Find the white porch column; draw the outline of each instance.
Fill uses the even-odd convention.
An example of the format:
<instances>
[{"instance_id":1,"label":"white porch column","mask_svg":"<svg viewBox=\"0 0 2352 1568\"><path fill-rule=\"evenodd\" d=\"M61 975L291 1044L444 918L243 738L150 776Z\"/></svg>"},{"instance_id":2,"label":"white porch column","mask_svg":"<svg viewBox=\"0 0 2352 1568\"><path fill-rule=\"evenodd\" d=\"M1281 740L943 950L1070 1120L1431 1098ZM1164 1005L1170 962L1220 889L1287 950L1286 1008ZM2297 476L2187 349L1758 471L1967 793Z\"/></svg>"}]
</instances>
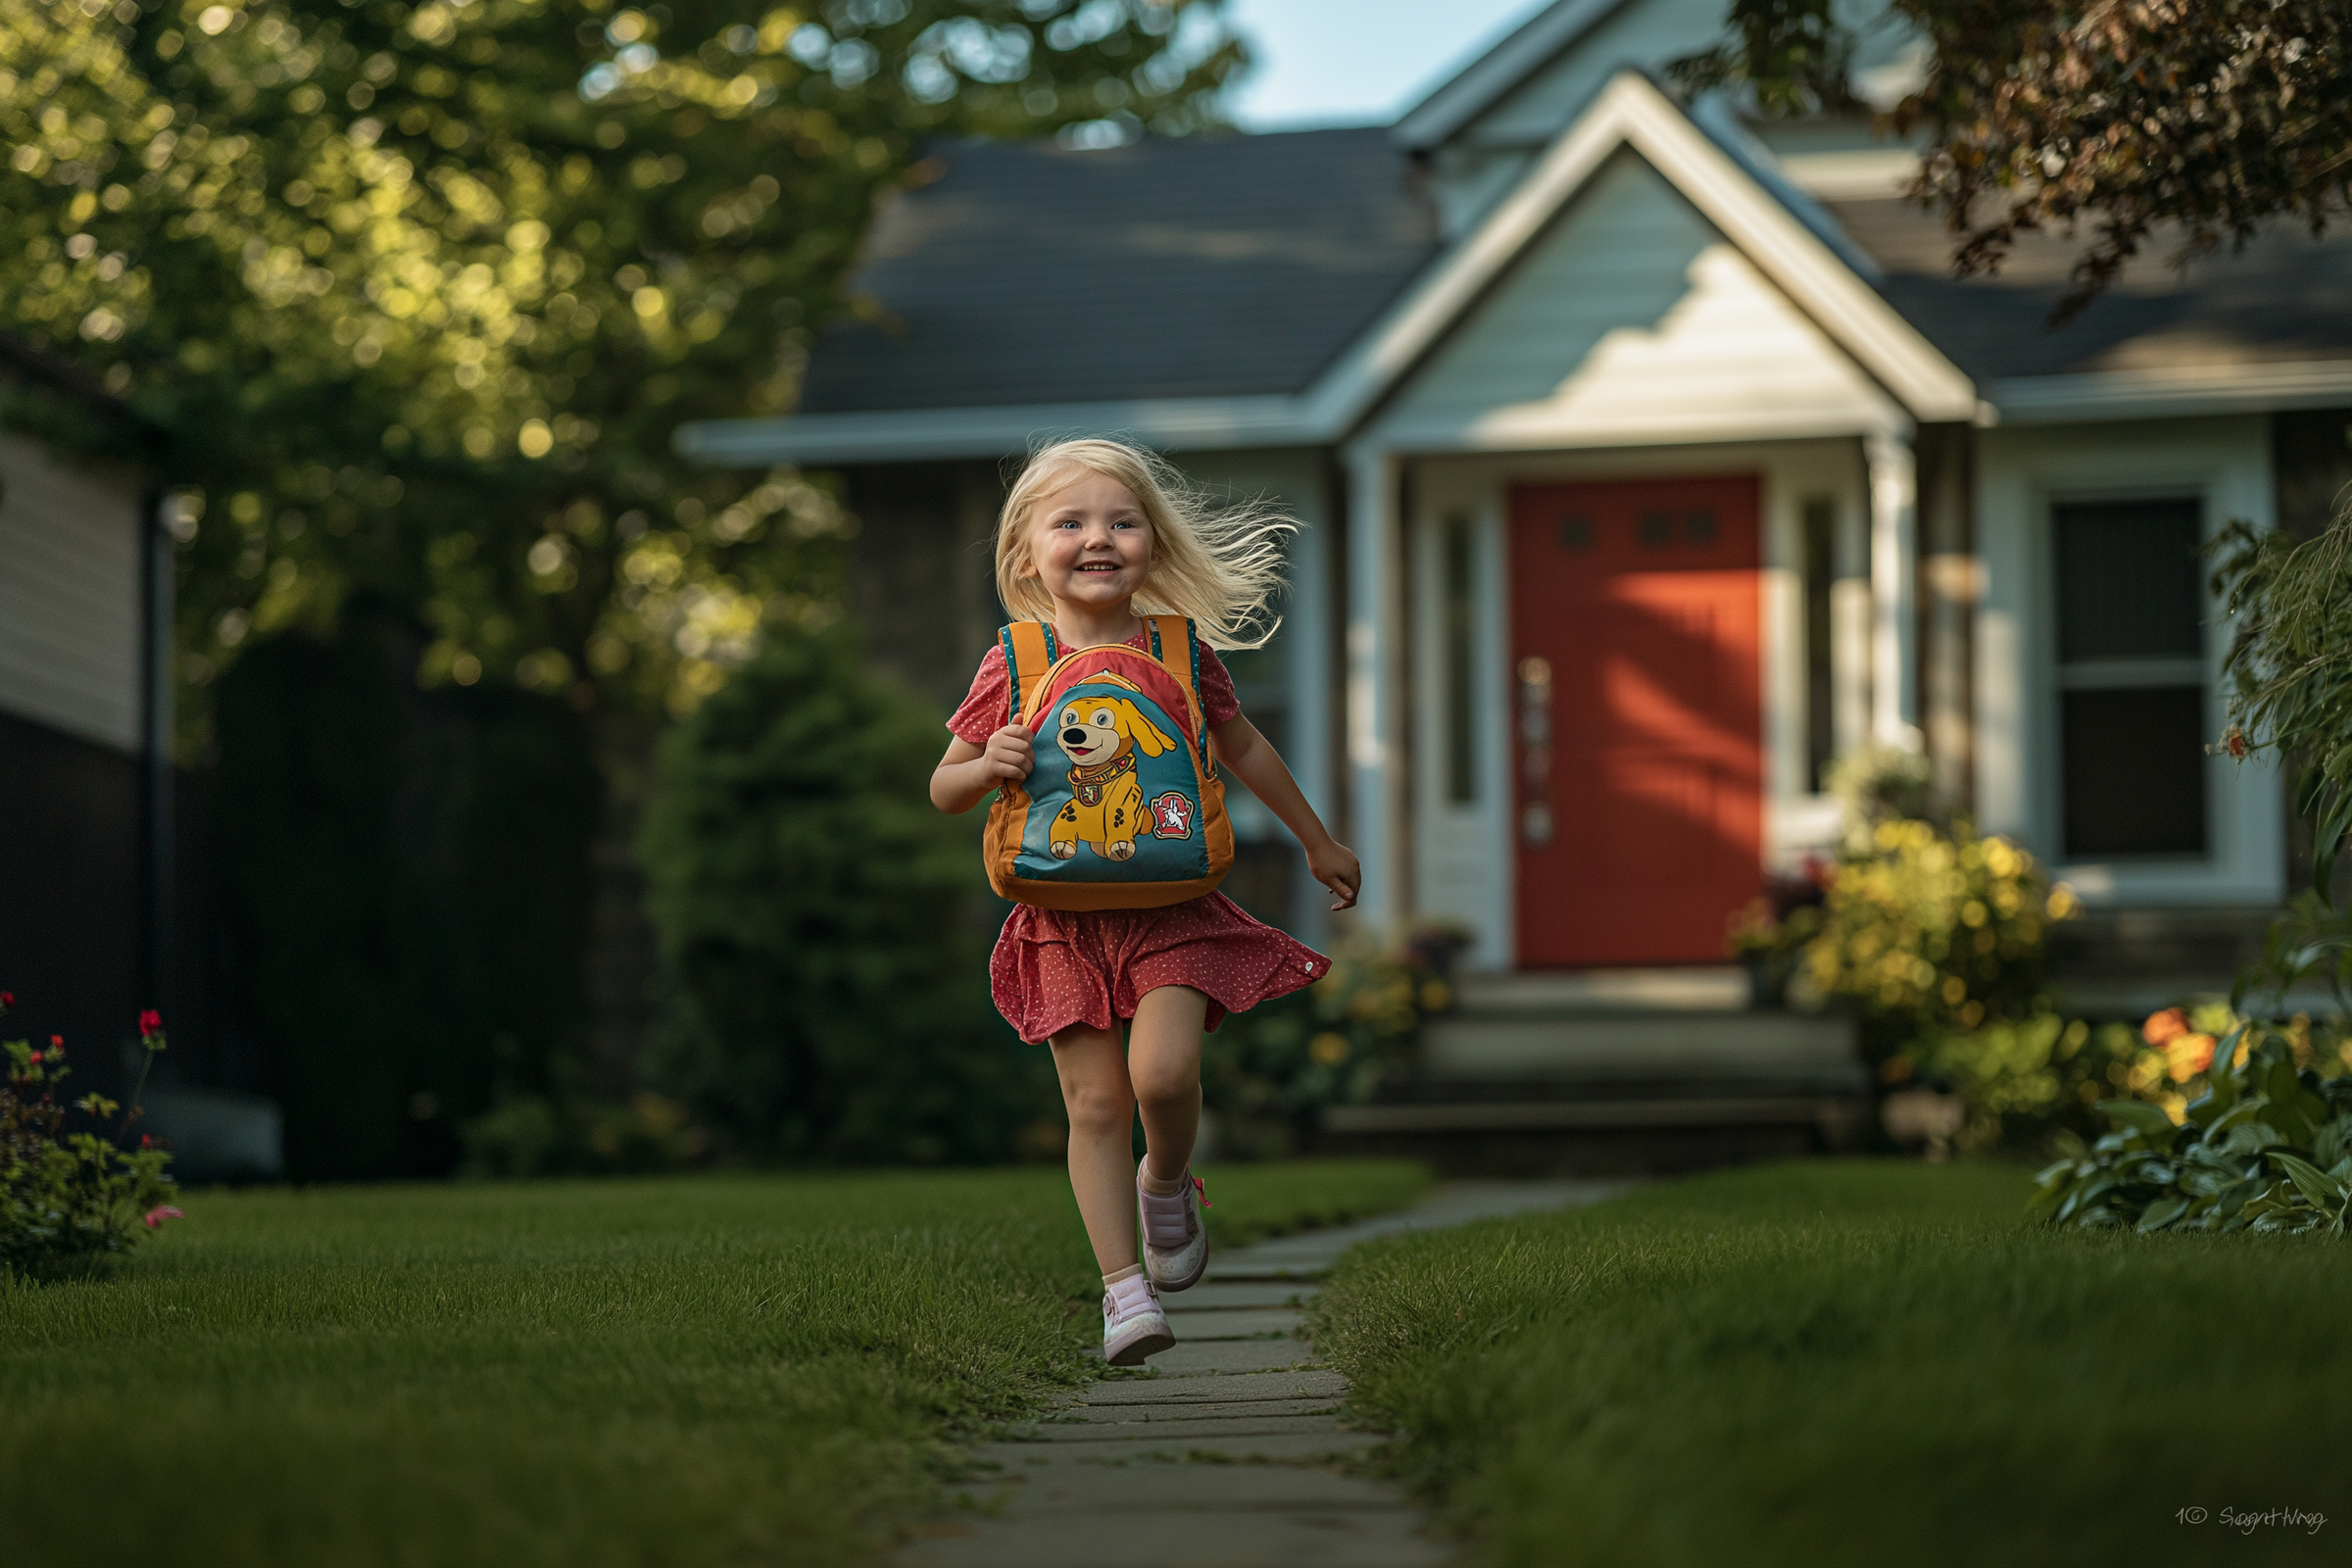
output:
<instances>
[{"instance_id":1,"label":"white porch column","mask_svg":"<svg viewBox=\"0 0 2352 1568\"><path fill-rule=\"evenodd\" d=\"M1401 563L1399 547L1398 463L1384 452L1361 449L1348 453L1348 494L1347 750L1349 767L1351 847L1361 858L1364 878L1358 905L1358 926L1382 938L1398 934L1406 914L1404 877L1406 846L1397 842L1403 822L1401 794L1405 762L1399 752L1401 667L1396 636L1401 623Z\"/></svg>"},{"instance_id":2,"label":"white porch column","mask_svg":"<svg viewBox=\"0 0 2352 1568\"><path fill-rule=\"evenodd\" d=\"M1872 615L1872 739L1876 744L1919 751L1925 743L1918 722L1916 578L1916 459L1909 432L1884 432L1864 438L1870 495Z\"/></svg>"},{"instance_id":3,"label":"white porch column","mask_svg":"<svg viewBox=\"0 0 2352 1568\"><path fill-rule=\"evenodd\" d=\"M1301 503L1299 513L1310 524L1294 537L1290 556L1292 589L1280 634L1287 671L1290 719L1284 741L1286 759L1304 795L1331 827L1343 822L1349 779L1339 756L1343 741L1341 704L1336 698L1340 679L1336 640L1346 621L1348 585L1335 581L1335 559L1344 559L1343 535L1350 520L1328 506L1338 487L1326 481L1311 511ZM1328 944L1331 928L1329 897L1303 874L1303 861L1285 929L1313 947Z\"/></svg>"}]
</instances>

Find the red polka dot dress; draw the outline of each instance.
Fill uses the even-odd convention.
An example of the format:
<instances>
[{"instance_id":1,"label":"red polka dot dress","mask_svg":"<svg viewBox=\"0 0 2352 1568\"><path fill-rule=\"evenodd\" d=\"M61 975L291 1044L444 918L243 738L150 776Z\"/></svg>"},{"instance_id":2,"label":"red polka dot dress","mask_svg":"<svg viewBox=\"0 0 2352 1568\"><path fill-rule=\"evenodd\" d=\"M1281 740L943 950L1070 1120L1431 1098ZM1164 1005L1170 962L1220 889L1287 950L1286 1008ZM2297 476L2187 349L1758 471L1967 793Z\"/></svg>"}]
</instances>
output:
<instances>
[{"instance_id":1,"label":"red polka dot dress","mask_svg":"<svg viewBox=\"0 0 2352 1568\"><path fill-rule=\"evenodd\" d=\"M1226 1014L1295 992L1329 972L1330 960L1285 933L1255 920L1219 892L1154 908L1074 911L1018 905L1005 922L990 960L995 1004L1025 1041L1040 1042L1080 1023L1104 1031L1133 1016L1141 997L1157 986L1189 985L1208 997L1206 1028L1215 1030ZM1010 690L1001 647L990 648L965 699L947 725L955 735L978 747L1009 721ZM1213 651L1201 647L1200 695L1209 725L1226 723L1241 712L1231 676ZM1130 643L1146 647L1146 634L1140 630Z\"/></svg>"}]
</instances>

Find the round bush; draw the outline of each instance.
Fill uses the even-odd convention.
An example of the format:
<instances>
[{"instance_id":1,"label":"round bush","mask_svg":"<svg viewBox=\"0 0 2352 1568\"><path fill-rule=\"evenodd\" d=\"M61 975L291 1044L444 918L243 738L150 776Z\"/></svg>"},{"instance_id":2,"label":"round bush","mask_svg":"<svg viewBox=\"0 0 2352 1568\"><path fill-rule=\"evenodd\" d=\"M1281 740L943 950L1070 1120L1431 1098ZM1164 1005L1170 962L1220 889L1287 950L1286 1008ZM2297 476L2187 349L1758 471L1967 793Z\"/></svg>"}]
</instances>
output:
<instances>
[{"instance_id":1,"label":"round bush","mask_svg":"<svg viewBox=\"0 0 2352 1568\"><path fill-rule=\"evenodd\" d=\"M947 818L929 805L926 783L947 737L929 707L868 672L844 633L783 640L745 667L662 743L640 847L671 996L661 1054L663 1076L731 1152L757 1158L905 1162L976 1161L1004 1156L1020 1129L1049 1113L1050 1072L1044 1047L1023 1047L990 1005L986 968L990 902L981 869L978 814Z\"/></svg>"}]
</instances>

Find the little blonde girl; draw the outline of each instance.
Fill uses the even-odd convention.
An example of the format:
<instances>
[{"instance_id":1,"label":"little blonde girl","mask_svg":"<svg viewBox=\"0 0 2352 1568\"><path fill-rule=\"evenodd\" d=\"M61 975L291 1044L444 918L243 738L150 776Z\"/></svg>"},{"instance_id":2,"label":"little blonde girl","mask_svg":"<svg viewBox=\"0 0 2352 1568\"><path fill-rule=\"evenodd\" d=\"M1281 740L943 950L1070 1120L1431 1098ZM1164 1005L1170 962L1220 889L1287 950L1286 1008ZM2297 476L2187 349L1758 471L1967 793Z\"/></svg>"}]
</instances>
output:
<instances>
[{"instance_id":1,"label":"little blonde girl","mask_svg":"<svg viewBox=\"0 0 2352 1568\"><path fill-rule=\"evenodd\" d=\"M995 1004L1025 1041L1050 1041L1069 1118L1068 1165L1074 1194L1104 1282L1104 1352L1111 1365L1134 1365L1175 1343L1157 1294L1197 1283L1207 1263L1200 1183L1188 1166L1200 1116L1200 1036L1232 1012L1297 990L1329 971L1329 960L1213 893L1162 907L1075 911L1016 906L990 960ZM1069 440L1038 451L1011 489L999 517L995 553L997 587L1009 614L1046 621L1063 648L1146 642L1139 611L1190 616L1202 643L1199 686L1218 763L1258 797L1302 844L1312 875L1335 896L1334 910L1352 906L1361 882L1357 857L1332 838L1272 747L1242 714L1230 675L1211 650L1259 647L1272 632L1259 621L1281 580L1281 537L1296 525L1255 504L1218 513L1157 457L1112 440ZM1002 647L991 647L950 727L955 737L932 777L931 801L957 814L1033 771L1031 731L1011 721L1011 689ZM1140 1106L1148 1147L1140 1172L1132 1161L1132 1125ZM1140 1261L1133 1215L1144 1230ZM1118 1028L1131 1021L1124 1052Z\"/></svg>"}]
</instances>

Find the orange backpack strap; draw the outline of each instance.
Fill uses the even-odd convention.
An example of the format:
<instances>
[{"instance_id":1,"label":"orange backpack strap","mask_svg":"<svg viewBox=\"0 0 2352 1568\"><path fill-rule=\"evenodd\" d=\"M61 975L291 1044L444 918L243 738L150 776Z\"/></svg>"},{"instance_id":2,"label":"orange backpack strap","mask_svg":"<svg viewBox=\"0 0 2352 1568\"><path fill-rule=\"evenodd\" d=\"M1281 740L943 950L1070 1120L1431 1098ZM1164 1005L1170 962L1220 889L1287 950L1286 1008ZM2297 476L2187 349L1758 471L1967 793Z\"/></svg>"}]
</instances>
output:
<instances>
[{"instance_id":1,"label":"orange backpack strap","mask_svg":"<svg viewBox=\"0 0 2352 1568\"><path fill-rule=\"evenodd\" d=\"M1186 692L1198 730L1199 750L1205 760L1210 746L1205 707L1200 695L1200 645L1191 619L1175 615L1149 616L1149 642L1152 656Z\"/></svg>"},{"instance_id":2,"label":"orange backpack strap","mask_svg":"<svg viewBox=\"0 0 2352 1568\"><path fill-rule=\"evenodd\" d=\"M1052 628L1039 621L1015 622L1002 628L1000 635L1008 679L1010 723L1023 723L1059 653Z\"/></svg>"}]
</instances>

